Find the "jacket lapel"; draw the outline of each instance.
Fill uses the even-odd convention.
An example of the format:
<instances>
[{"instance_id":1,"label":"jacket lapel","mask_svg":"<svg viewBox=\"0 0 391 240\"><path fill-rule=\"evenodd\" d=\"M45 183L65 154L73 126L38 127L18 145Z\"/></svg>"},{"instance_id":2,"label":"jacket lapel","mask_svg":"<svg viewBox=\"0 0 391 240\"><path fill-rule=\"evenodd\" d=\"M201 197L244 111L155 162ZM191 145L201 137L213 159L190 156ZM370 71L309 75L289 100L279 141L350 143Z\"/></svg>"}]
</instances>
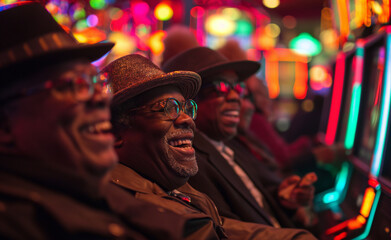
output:
<instances>
[{"instance_id":1,"label":"jacket lapel","mask_svg":"<svg viewBox=\"0 0 391 240\"><path fill-rule=\"evenodd\" d=\"M240 196L242 196L243 200L249 203L254 209L256 211L261 215L272 225L271 221L265 211L260 207L246 187L240 178L228 163L221 155L215 147L201 134L197 131L195 131L194 142L194 146L196 149L196 151L199 151L206 155L207 155L207 159L210 164L217 170L226 181L229 184L238 192Z\"/></svg>"}]
</instances>

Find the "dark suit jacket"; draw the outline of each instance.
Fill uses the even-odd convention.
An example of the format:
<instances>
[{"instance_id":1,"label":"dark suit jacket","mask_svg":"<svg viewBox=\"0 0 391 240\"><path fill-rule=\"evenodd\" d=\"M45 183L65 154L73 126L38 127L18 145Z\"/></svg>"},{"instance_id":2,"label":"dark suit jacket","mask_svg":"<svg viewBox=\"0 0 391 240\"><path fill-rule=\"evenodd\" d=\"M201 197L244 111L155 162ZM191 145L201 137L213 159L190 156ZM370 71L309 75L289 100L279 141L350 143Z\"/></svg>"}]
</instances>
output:
<instances>
[{"instance_id":1,"label":"dark suit jacket","mask_svg":"<svg viewBox=\"0 0 391 240\"><path fill-rule=\"evenodd\" d=\"M270 225L272 224L265 210L261 208L246 187L240 178L212 144L202 135L196 131L193 144L195 149L199 168L199 173L195 176L190 178L189 183L198 190L207 194L215 203L218 208L220 215L233 218L239 219L243 221L260 223ZM235 140L231 140L227 144L235 153L235 160L243 169L261 192L263 196L271 208L275 217L283 227L295 227L289 217L292 212L283 210L281 206L276 202L277 194L277 190L280 180L276 175L260 162L240 143Z\"/></svg>"}]
</instances>

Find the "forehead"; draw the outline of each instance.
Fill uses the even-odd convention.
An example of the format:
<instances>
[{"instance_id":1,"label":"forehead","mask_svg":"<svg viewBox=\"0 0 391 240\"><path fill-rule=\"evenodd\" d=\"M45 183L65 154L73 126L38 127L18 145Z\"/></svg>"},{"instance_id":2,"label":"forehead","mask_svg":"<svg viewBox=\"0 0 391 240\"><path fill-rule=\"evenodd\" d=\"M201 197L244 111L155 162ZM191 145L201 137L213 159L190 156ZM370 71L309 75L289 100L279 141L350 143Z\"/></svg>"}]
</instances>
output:
<instances>
[{"instance_id":1,"label":"forehead","mask_svg":"<svg viewBox=\"0 0 391 240\"><path fill-rule=\"evenodd\" d=\"M238 76L234 71L230 70L226 70L226 71L221 72L212 77L214 78L214 79L223 81L231 83L237 83L239 80Z\"/></svg>"},{"instance_id":2,"label":"forehead","mask_svg":"<svg viewBox=\"0 0 391 240\"><path fill-rule=\"evenodd\" d=\"M163 86L154 88L140 95L136 98L137 105L139 105L139 106L151 103L157 100L159 100L172 97L177 99L177 100L181 101L185 100L181 92L177 87L170 85L166 86Z\"/></svg>"}]
</instances>

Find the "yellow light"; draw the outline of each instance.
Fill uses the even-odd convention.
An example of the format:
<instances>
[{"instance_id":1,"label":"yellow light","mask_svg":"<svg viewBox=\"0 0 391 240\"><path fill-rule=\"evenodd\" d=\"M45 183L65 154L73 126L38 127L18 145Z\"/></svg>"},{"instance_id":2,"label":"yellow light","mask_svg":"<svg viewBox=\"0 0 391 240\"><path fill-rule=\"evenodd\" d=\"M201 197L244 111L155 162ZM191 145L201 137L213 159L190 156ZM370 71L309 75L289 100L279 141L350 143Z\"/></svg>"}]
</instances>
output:
<instances>
[{"instance_id":1,"label":"yellow light","mask_svg":"<svg viewBox=\"0 0 391 240\"><path fill-rule=\"evenodd\" d=\"M150 37L148 41L148 45L153 53L156 55L160 55L163 51L164 49L164 45L162 39L165 37L166 33L165 31L157 31Z\"/></svg>"},{"instance_id":2,"label":"yellow light","mask_svg":"<svg viewBox=\"0 0 391 240\"><path fill-rule=\"evenodd\" d=\"M366 217L366 218L368 217L372 207L373 202L375 195L374 189L372 188L367 188L364 195L364 199L362 204L360 212L362 216Z\"/></svg>"},{"instance_id":3,"label":"yellow light","mask_svg":"<svg viewBox=\"0 0 391 240\"><path fill-rule=\"evenodd\" d=\"M236 28L236 26L235 22L229 19L222 15L212 15L206 20L205 27L208 33L215 36L221 36L219 37L227 36L233 34Z\"/></svg>"},{"instance_id":4,"label":"yellow light","mask_svg":"<svg viewBox=\"0 0 391 240\"><path fill-rule=\"evenodd\" d=\"M280 5L280 1L278 0L263 0L263 5L268 8L275 8L279 6Z\"/></svg>"},{"instance_id":5,"label":"yellow light","mask_svg":"<svg viewBox=\"0 0 391 240\"><path fill-rule=\"evenodd\" d=\"M268 24L267 24L265 28L265 33L269 36L273 38L277 38L279 35L281 31L280 27L276 24L272 23Z\"/></svg>"},{"instance_id":6,"label":"yellow light","mask_svg":"<svg viewBox=\"0 0 391 240\"><path fill-rule=\"evenodd\" d=\"M162 2L157 5L154 11L154 14L157 19L161 21L166 21L172 18L173 14L173 9L166 3Z\"/></svg>"},{"instance_id":7,"label":"yellow light","mask_svg":"<svg viewBox=\"0 0 391 240\"><path fill-rule=\"evenodd\" d=\"M222 10L222 14L229 18L230 19L234 21L238 20L240 18L241 14L240 10L239 10L235 8L225 8Z\"/></svg>"},{"instance_id":8,"label":"yellow light","mask_svg":"<svg viewBox=\"0 0 391 240\"><path fill-rule=\"evenodd\" d=\"M121 32L113 32L109 35L108 40L115 43L115 45L112 50L111 52L119 57L124 55L129 54L134 52L136 48L136 43L134 39L127 35Z\"/></svg>"}]
</instances>

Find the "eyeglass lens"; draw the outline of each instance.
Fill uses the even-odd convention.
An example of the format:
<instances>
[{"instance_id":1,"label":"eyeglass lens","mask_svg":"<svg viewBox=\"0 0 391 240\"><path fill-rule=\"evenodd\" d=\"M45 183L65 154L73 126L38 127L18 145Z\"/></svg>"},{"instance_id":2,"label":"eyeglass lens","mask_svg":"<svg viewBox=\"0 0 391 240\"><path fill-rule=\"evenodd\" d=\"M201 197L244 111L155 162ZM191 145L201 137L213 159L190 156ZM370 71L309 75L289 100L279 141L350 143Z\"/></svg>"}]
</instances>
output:
<instances>
[{"instance_id":1,"label":"eyeglass lens","mask_svg":"<svg viewBox=\"0 0 391 240\"><path fill-rule=\"evenodd\" d=\"M196 118L197 112L197 107L196 103L192 100L189 100L184 103L184 105L177 100L173 98L168 98L165 107L165 111L168 116L172 119L176 119L180 114L181 109L185 114L186 114L192 118L193 120Z\"/></svg>"},{"instance_id":2,"label":"eyeglass lens","mask_svg":"<svg viewBox=\"0 0 391 240\"><path fill-rule=\"evenodd\" d=\"M243 97L245 95L246 91L245 85L243 82L233 85L227 82L219 81L221 82L216 82L215 84L217 91L225 95L225 96L228 95L231 90L233 90L241 97Z\"/></svg>"}]
</instances>

